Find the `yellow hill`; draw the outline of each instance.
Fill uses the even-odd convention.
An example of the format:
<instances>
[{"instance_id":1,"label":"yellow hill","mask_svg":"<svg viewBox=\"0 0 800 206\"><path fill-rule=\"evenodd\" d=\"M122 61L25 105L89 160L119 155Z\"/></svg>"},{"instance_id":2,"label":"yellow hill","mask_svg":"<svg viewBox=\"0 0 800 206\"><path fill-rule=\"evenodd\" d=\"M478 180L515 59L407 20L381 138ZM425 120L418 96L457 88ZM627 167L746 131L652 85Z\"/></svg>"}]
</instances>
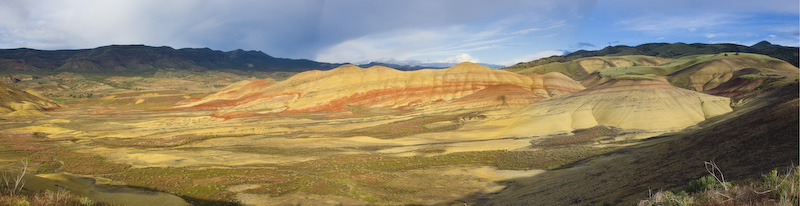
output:
<instances>
[{"instance_id":1,"label":"yellow hill","mask_svg":"<svg viewBox=\"0 0 800 206\"><path fill-rule=\"evenodd\" d=\"M628 130L657 131L670 131L682 129L714 116L732 111L729 99L700 93L675 87L671 85L662 78L655 78L643 76L632 77L613 80L589 89L555 98L544 100L530 105L523 109L516 115L500 119L488 121L485 125L502 126L506 136L527 136L570 132L576 129L588 128L600 125L617 127Z\"/></svg>"},{"instance_id":2,"label":"yellow hill","mask_svg":"<svg viewBox=\"0 0 800 206\"><path fill-rule=\"evenodd\" d=\"M0 82L0 112L10 112L16 115L37 115L42 113L37 111L41 111L51 108L59 107L59 105L51 100L46 98L39 94L31 91L29 92L23 91L4 83ZM35 111L37 112L28 112L30 111Z\"/></svg>"}]
</instances>

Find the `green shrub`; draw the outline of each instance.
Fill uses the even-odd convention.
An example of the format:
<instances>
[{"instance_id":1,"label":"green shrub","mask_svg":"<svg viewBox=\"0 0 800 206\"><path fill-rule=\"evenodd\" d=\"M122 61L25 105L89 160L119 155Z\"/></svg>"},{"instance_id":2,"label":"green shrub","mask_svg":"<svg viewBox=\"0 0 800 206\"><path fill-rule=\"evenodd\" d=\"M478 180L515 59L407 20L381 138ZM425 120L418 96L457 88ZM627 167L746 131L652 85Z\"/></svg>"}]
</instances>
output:
<instances>
[{"instance_id":1,"label":"green shrub","mask_svg":"<svg viewBox=\"0 0 800 206\"><path fill-rule=\"evenodd\" d=\"M760 178L760 181L766 186L776 186L780 184L781 183L781 179L778 173L777 169L773 169L772 171L767 174L762 174Z\"/></svg>"},{"instance_id":2,"label":"green shrub","mask_svg":"<svg viewBox=\"0 0 800 206\"><path fill-rule=\"evenodd\" d=\"M691 193L696 193L717 188L722 188L722 186L714 177L710 176L705 176L695 180L693 180L689 182L687 187L685 191Z\"/></svg>"},{"instance_id":3,"label":"green shrub","mask_svg":"<svg viewBox=\"0 0 800 206\"><path fill-rule=\"evenodd\" d=\"M47 133L41 132L34 132L33 135L34 137L39 138L46 138L48 136Z\"/></svg>"},{"instance_id":4,"label":"green shrub","mask_svg":"<svg viewBox=\"0 0 800 206\"><path fill-rule=\"evenodd\" d=\"M30 206L31 204L27 199L27 197L22 195L14 195L4 194L0 193L0 206Z\"/></svg>"},{"instance_id":5,"label":"green shrub","mask_svg":"<svg viewBox=\"0 0 800 206\"><path fill-rule=\"evenodd\" d=\"M87 197L82 197L78 199L79 204L82 206L92 206L97 204L92 200Z\"/></svg>"}]
</instances>

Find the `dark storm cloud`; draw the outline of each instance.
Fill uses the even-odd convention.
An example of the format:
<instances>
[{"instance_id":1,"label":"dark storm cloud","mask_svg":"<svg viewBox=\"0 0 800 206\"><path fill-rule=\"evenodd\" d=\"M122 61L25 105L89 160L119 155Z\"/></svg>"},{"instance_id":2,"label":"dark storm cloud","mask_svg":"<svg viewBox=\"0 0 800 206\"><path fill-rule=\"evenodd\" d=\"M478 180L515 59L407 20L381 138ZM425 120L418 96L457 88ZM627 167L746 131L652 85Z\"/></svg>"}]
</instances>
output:
<instances>
[{"instance_id":1,"label":"dark storm cloud","mask_svg":"<svg viewBox=\"0 0 800 206\"><path fill-rule=\"evenodd\" d=\"M128 1L113 1L86 0L82 1L3 1L2 6L0 31L4 36L0 41L5 47L74 48L100 46L110 44L140 44L165 45L180 47L209 47L217 49L230 50L239 48L261 50L279 56L311 58L319 50L344 41L377 32L383 32L413 28L423 28L465 25L487 20L491 21L504 11L511 15L523 8L538 7L540 12L554 6L554 2L544 1L535 2L523 1L488 2L482 1L377 1L355 0L332 1L314 0L290 1L266 0L208 1L189 1L185 0L165 1L146 0Z\"/></svg>"},{"instance_id":2,"label":"dark storm cloud","mask_svg":"<svg viewBox=\"0 0 800 206\"><path fill-rule=\"evenodd\" d=\"M586 42L578 42L577 44L570 46L573 48L592 48L597 47L594 44Z\"/></svg>"}]
</instances>

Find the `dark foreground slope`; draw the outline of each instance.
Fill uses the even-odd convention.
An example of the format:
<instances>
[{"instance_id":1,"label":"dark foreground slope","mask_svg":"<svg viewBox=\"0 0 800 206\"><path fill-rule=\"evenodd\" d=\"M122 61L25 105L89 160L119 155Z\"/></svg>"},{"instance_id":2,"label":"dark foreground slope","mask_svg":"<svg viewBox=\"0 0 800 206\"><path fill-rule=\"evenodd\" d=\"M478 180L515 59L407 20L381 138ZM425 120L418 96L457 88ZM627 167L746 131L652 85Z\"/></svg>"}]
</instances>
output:
<instances>
[{"instance_id":1,"label":"dark foreground slope","mask_svg":"<svg viewBox=\"0 0 800 206\"><path fill-rule=\"evenodd\" d=\"M639 200L648 198L648 190L678 189L691 180L707 175L703 161L714 161L723 170L726 180L738 180L755 177L777 167L784 167L798 164L798 84L792 84L764 94L733 112L701 123L697 129L676 134L651 138L638 145L618 150L606 155L586 160L575 164L571 167L552 171L534 177L517 180L517 184L478 203L485 205L596 205L606 203L619 203L623 205L632 205Z\"/></svg>"}]
</instances>

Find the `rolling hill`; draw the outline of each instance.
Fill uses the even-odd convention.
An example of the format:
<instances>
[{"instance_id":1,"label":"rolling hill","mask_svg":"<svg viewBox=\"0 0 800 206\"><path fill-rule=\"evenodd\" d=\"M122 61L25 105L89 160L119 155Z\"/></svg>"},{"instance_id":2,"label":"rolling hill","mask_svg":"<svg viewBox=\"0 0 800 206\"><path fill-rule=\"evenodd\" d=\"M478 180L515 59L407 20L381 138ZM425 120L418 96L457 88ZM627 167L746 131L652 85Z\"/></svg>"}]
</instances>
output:
<instances>
[{"instance_id":1,"label":"rolling hill","mask_svg":"<svg viewBox=\"0 0 800 206\"><path fill-rule=\"evenodd\" d=\"M634 47L621 45L619 46L610 46L600 50L592 51L580 50L564 55L548 57L528 62L519 63L512 66L506 67L506 69L522 69L557 62L566 62L586 57L605 56L616 56L639 55L652 56L666 58L677 58L687 56L703 54L715 54L729 52L733 53L736 52L762 54L788 62L797 67L800 62L799 52L797 47L791 47L776 45L770 43L765 40L751 46L747 46L734 44L708 44L696 43L692 44L678 43L652 43L639 45Z\"/></svg>"},{"instance_id":2,"label":"rolling hill","mask_svg":"<svg viewBox=\"0 0 800 206\"><path fill-rule=\"evenodd\" d=\"M599 85L620 76L631 75L648 75L663 76L674 86L715 95L740 98L751 96L749 92L766 86L777 87L783 84L796 81L800 75L800 69L784 61L764 55L745 53L721 53L686 56L675 59L636 55L626 56L605 56L581 58L565 62L555 62L523 69L519 68L511 68L506 70L522 74L557 72L563 73L579 81L587 88Z\"/></svg>"}]
</instances>

